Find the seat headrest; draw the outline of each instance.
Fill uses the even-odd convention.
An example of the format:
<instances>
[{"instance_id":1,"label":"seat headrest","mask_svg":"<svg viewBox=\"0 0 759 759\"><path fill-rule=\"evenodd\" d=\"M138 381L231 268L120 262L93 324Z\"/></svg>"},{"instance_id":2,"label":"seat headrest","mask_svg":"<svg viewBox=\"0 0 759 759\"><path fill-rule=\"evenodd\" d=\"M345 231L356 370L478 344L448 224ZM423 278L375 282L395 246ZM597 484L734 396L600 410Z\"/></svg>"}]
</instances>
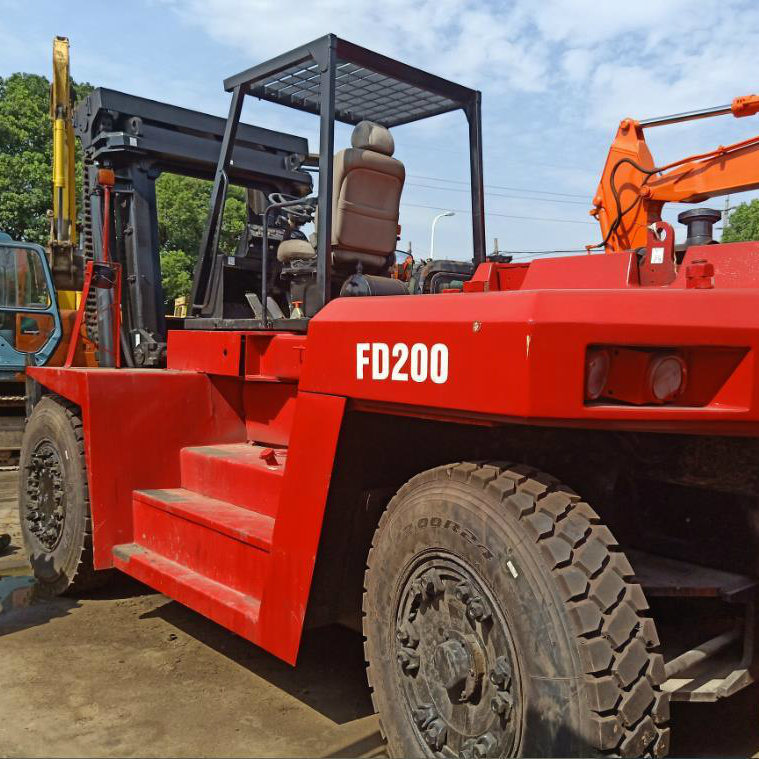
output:
<instances>
[{"instance_id":1,"label":"seat headrest","mask_svg":"<svg viewBox=\"0 0 759 759\"><path fill-rule=\"evenodd\" d=\"M392 157L394 150L394 140L391 133L387 128L373 122L364 120L358 123L354 129L351 138L352 148L369 150L387 155Z\"/></svg>"}]
</instances>

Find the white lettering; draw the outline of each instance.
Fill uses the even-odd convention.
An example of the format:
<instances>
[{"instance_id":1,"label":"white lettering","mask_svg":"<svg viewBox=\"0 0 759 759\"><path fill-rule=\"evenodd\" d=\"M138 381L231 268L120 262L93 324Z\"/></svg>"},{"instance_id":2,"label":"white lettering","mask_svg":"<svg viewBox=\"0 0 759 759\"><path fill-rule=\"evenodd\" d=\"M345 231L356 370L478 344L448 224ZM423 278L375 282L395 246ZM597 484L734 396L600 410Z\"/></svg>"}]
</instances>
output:
<instances>
[{"instance_id":1,"label":"white lettering","mask_svg":"<svg viewBox=\"0 0 759 759\"><path fill-rule=\"evenodd\" d=\"M391 380L396 381L408 381L408 372L401 371L407 362L409 351L408 346L402 343L398 343L393 346L392 353L393 358L397 360L392 370Z\"/></svg>"},{"instance_id":2,"label":"white lettering","mask_svg":"<svg viewBox=\"0 0 759 759\"><path fill-rule=\"evenodd\" d=\"M415 343L410 349L406 343L396 343L391 347L385 343L356 343L356 376L360 381L370 375L372 380L382 381L389 378L393 381L423 383L429 380L436 384L446 383L448 379L449 365L448 347L440 342L429 348L423 343Z\"/></svg>"},{"instance_id":3,"label":"white lettering","mask_svg":"<svg viewBox=\"0 0 759 759\"><path fill-rule=\"evenodd\" d=\"M369 366L370 360L368 355L367 355L370 349L370 343L357 343L356 350L357 363L356 368L356 373L357 379L364 379L364 367Z\"/></svg>"},{"instance_id":4,"label":"white lettering","mask_svg":"<svg viewBox=\"0 0 759 759\"><path fill-rule=\"evenodd\" d=\"M410 372L411 378L414 382L423 382L427 379L428 365L428 350L426 345L419 343L412 345L411 352Z\"/></svg>"},{"instance_id":5,"label":"white lettering","mask_svg":"<svg viewBox=\"0 0 759 759\"><path fill-rule=\"evenodd\" d=\"M430 353L430 378L433 383L440 384L447 382L448 376L448 349L446 345L439 343L432 346Z\"/></svg>"},{"instance_id":6,"label":"white lettering","mask_svg":"<svg viewBox=\"0 0 759 759\"><path fill-rule=\"evenodd\" d=\"M372 343L372 380L384 380L388 378L389 374L389 349L387 344L381 343Z\"/></svg>"}]
</instances>

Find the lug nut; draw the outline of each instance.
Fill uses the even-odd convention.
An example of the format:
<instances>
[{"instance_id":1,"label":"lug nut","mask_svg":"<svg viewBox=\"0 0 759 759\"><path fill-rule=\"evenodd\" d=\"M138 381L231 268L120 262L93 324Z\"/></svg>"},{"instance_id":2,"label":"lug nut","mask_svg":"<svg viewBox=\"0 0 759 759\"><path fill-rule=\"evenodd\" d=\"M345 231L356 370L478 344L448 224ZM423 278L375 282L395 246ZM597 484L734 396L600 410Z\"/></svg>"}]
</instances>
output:
<instances>
[{"instance_id":1,"label":"lug nut","mask_svg":"<svg viewBox=\"0 0 759 759\"><path fill-rule=\"evenodd\" d=\"M472 592L471 587L466 581L461 581L455 586L454 593L456 598L463 603L467 603L472 596Z\"/></svg>"},{"instance_id":2,"label":"lug nut","mask_svg":"<svg viewBox=\"0 0 759 759\"><path fill-rule=\"evenodd\" d=\"M475 759L484 759L495 756L497 750L498 742L496 738L491 732L487 732L479 737L474 744L474 755Z\"/></svg>"},{"instance_id":3,"label":"lug nut","mask_svg":"<svg viewBox=\"0 0 759 759\"><path fill-rule=\"evenodd\" d=\"M418 653L413 648L402 647L397 654L397 658L401 666L402 670L405 674L412 674L419 670L420 661Z\"/></svg>"},{"instance_id":4,"label":"lug nut","mask_svg":"<svg viewBox=\"0 0 759 759\"><path fill-rule=\"evenodd\" d=\"M420 729L424 729L435 720L438 718L438 713L433 704L423 704L415 709L414 708L413 716L415 723Z\"/></svg>"},{"instance_id":5,"label":"lug nut","mask_svg":"<svg viewBox=\"0 0 759 759\"><path fill-rule=\"evenodd\" d=\"M428 745L435 751L440 751L445 744L447 736L447 728L443 720L438 718L429 723L425 731L425 739Z\"/></svg>"},{"instance_id":6,"label":"lug nut","mask_svg":"<svg viewBox=\"0 0 759 759\"><path fill-rule=\"evenodd\" d=\"M439 574L436 570L432 569L423 574L420 579L423 591L423 592L428 598L433 598L444 591L444 584Z\"/></svg>"},{"instance_id":7,"label":"lug nut","mask_svg":"<svg viewBox=\"0 0 759 759\"><path fill-rule=\"evenodd\" d=\"M411 582L410 587L410 599L412 607L418 606L422 599L424 588L421 580L418 578Z\"/></svg>"},{"instance_id":8,"label":"lug nut","mask_svg":"<svg viewBox=\"0 0 759 759\"><path fill-rule=\"evenodd\" d=\"M419 638L412 624L405 620L397 629L396 634L396 638L405 646L415 649L419 642Z\"/></svg>"},{"instance_id":9,"label":"lug nut","mask_svg":"<svg viewBox=\"0 0 759 759\"><path fill-rule=\"evenodd\" d=\"M459 753L459 759L485 759L489 757L495 756L497 748L497 739L489 732L477 738L471 738L464 742Z\"/></svg>"},{"instance_id":10,"label":"lug nut","mask_svg":"<svg viewBox=\"0 0 759 759\"><path fill-rule=\"evenodd\" d=\"M498 656L495 662L494 666L489 675L490 680L498 689L507 690L509 687L511 679L511 669L507 659L503 656Z\"/></svg>"},{"instance_id":11,"label":"lug nut","mask_svg":"<svg viewBox=\"0 0 759 759\"><path fill-rule=\"evenodd\" d=\"M496 714L506 719L509 718L513 703L512 697L507 693L501 692L497 692L491 700L491 710Z\"/></svg>"},{"instance_id":12,"label":"lug nut","mask_svg":"<svg viewBox=\"0 0 759 759\"><path fill-rule=\"evenodd\" d=\"M483 622L490 618L491 614L490 611L485 602L481 597L477 596L470 600L467 606L467 616L471 619L476 621Z\"/></svg>"}]
</instances>

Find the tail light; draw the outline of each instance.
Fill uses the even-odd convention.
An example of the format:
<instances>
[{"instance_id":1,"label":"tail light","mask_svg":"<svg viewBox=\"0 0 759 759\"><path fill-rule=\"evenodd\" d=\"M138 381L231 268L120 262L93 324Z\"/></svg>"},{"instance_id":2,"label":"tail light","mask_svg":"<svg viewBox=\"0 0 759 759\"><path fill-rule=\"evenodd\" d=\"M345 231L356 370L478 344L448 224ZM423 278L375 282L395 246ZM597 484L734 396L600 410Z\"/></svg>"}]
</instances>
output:
<instances>
[{"instance_id":1,"label":"tail light","mask_svg":"<svg viewBox=\"0 0 759 759\"><path fill-rule=\"evenodd\" d=\"M688 378L687 364L680 352L661 348L616 346L592 346L587 349L585 372L585 402L601 401L637 405L657 405L670 403L678 399L685 391Z\"/></svg>"},{"instance_id":2,"label":"tail light","mask_svg":"<svg viewBox=\"0 0 759 759\"><path fill-rule=\"evenodd\" d=\"M685 388L687 379L687 366L681 357L673 354L654 357L650 362L648 376L651 395L657 402L664 403L674 400L681 395Z\"/></svg>"},{"instance_id":3,"label":"tail light","mask_svg":"<svg viewBox=\"0 0 759 759\"><path fill-rule=\"evenodd\" d=\"M610 365L611 361L608 349L600 349L592 349L588 351L586 362L586 374L585 385L586 399L593 401L598 399L602 394L607 383Z\"/></svg>"}]
</instances>

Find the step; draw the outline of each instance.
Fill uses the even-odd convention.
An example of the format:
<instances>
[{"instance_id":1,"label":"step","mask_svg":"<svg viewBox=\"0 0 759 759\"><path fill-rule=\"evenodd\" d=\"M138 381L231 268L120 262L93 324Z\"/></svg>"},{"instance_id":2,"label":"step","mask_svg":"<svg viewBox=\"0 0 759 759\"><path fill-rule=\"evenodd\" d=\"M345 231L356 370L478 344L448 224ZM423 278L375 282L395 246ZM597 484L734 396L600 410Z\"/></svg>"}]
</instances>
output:
<instances>
[{"instance_id":1,"label":"step","mask_svg":"<svg viewBox=\"0 0 759 759\"><path fill-rule=\"evenodd\" d=\"M281 489L286 459L286 448L275 449L244 443L182 448L180 455L182 488L272 517L276 515Z\"/></svg>"},{"instance_id":2,"label":"step","mask_svg":"<svg viewBox=\"0 0 759 759\"><path fill-rule=\"evenodd\" d=\"M259 599L233 589L139 545L133 543L118 545L113 548L114 566L129 575L251 641L256 643L260 605Z\"/></svg>"},{"instance_id":3,"label":"step","mask_svg":"<svg viewBox=\"0 0 759 759\"><path fill-rule=\"evenodd\" d=\"M746 601L754 598L759 584L755 578L674 559L658 556L635 550L627 549L626 554L635 572L635 581L641 585L648 597L689 597L718 598L730 602Z\"/></svg>"},{"instance_id":4,"label":"step","mask_svg":"<svg viewBox=\"0 0 759 759\"><path fill-rule=\"evenodd\" d=\"M740 650L732 649L704 659L668 678L661 686L662 690L669 693L672 701L713 702L731 696L754 682L753 668L750 661L741 656Z\"/></svg>"},{"instance_id":5,"label":"step","mask_svg":"<svg viewBox=\"0 0 759 759\"><path fill-rule=\"evenodd\" d=\"M270 550L275 520L270 516L223 501L215 499L181 488L174 489L144 490L134 491L133 498L153 507L158 508L192 522L266 551Z\"/></svg>"},{"instance_id":6,"label":"step","mask_svg":"<svg viewBox=\"0 0 759 759\"><path fill-rule=\"evenodd\" d=\"M267 574L274 520L270 517L229 503L216 500L182 489L134 491L132 501L133 530L132 539L138 545L209 579L249 596L260 597Z\"/></svg>"}]
</instances>

